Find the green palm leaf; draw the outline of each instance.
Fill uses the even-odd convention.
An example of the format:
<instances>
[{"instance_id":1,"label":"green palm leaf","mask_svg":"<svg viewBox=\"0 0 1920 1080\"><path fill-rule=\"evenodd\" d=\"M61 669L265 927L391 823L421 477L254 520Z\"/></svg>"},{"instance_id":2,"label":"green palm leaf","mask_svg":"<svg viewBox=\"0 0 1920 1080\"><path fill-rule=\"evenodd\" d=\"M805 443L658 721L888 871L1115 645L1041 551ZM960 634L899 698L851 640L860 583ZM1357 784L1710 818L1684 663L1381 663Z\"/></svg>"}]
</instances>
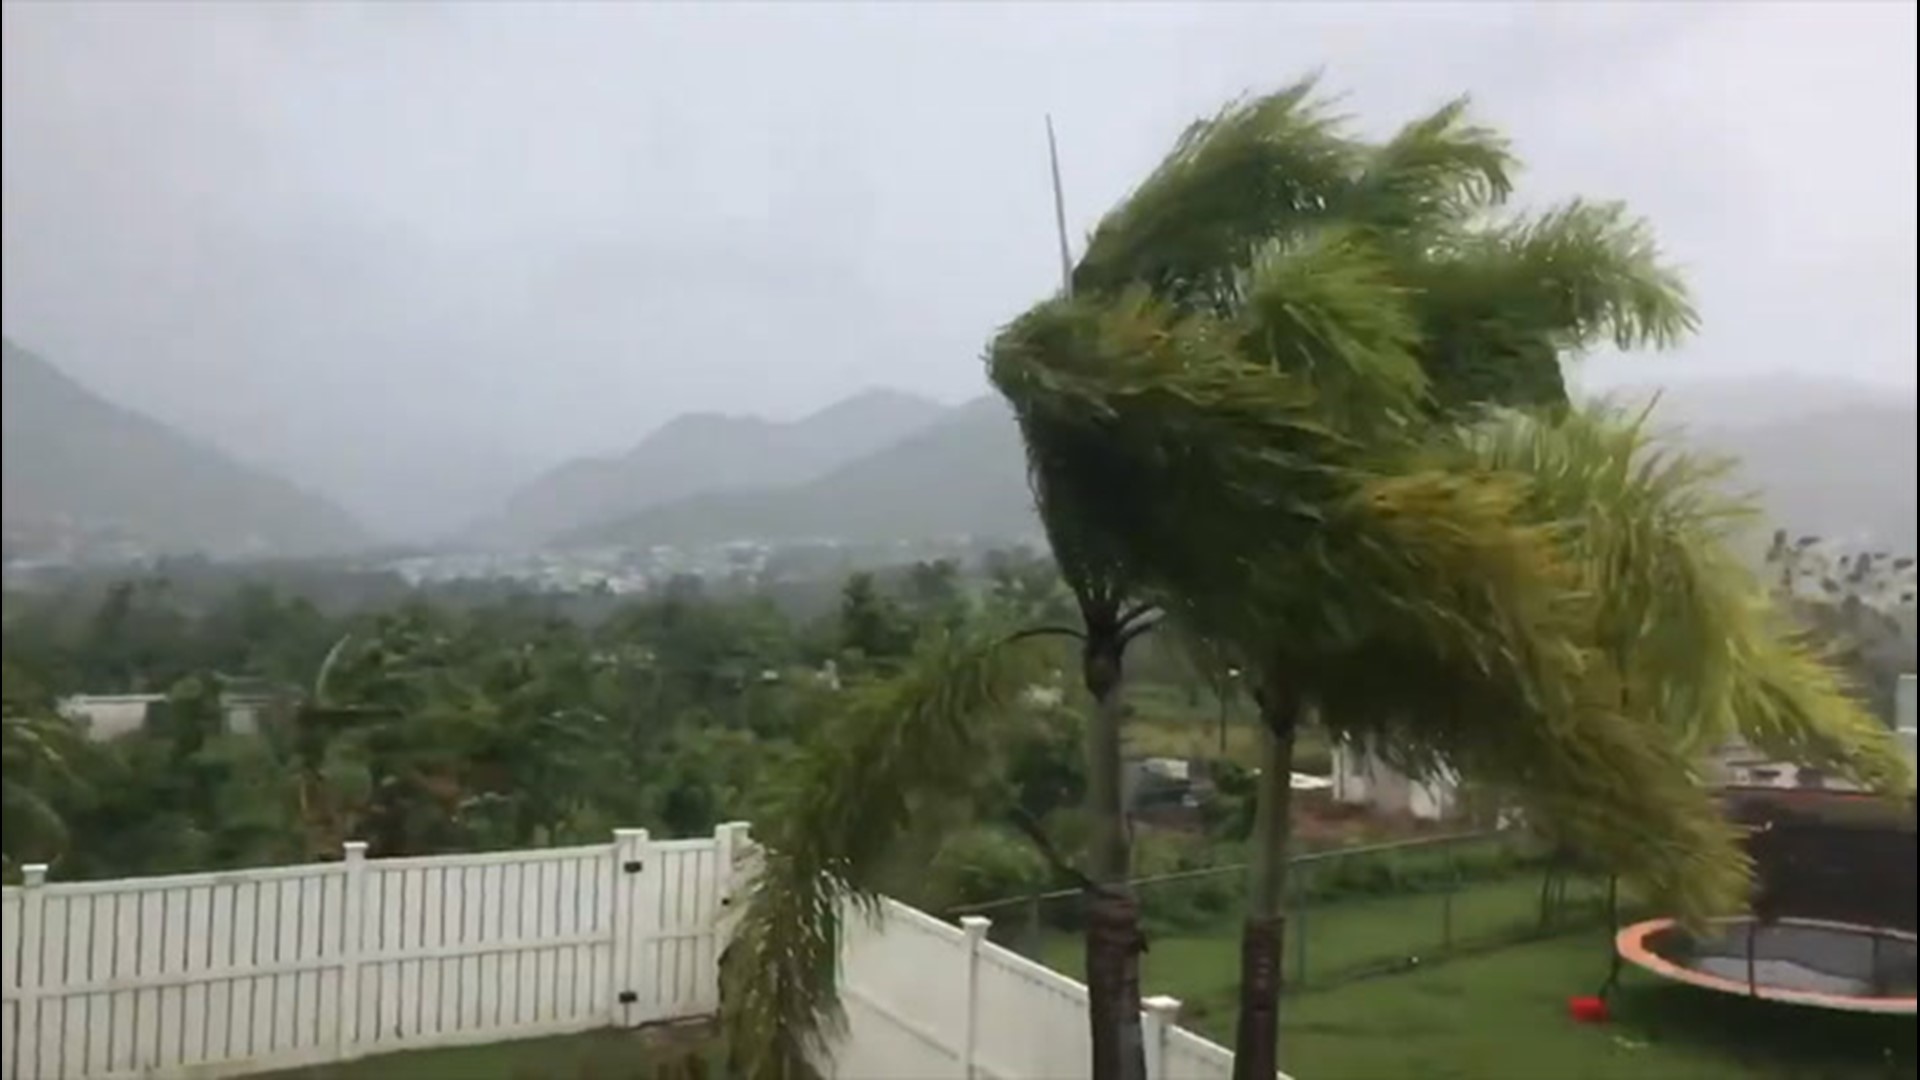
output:
<instances>
[{"instance_id":1,"label":"green palm leaf","mask_svg":"<svg viewBox=\"0 0 1920 1080\"><path fill-rule=\"evenodd\" d=\"M992 776L996 723L1007 716L1003 707L1025 680L1020 650L1006 649L1004 637L944 636L928 641L899 676L855 691L832 722L812 738L776 793L761 867L751 882L722 970L724 1035L731 1055L731 1075L750 1080L785 1080L809 1075L843 1022L835 989L843 915L872 910L879 900L872 883L902 837L929 808L962 799Z\"/></svg>"}]
</instances>

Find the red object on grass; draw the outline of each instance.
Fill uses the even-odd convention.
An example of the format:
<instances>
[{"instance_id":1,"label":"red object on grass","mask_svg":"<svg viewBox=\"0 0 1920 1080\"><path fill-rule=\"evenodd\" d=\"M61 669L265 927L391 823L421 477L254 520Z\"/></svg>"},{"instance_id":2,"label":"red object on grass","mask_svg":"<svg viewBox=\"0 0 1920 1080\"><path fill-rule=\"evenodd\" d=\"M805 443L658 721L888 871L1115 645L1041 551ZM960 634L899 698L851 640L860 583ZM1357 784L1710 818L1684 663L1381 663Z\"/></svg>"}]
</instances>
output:
<instances>
[{"instance_id":1,"label":"red object on grass","mask_svg":"<svg viewBox=\"0 0 1920 1080\"><path fill-rule=\"evenodd\" d=\"M1568 1013L1575 1022L1594 1024L1607 1022L1609 1016L1607 1004L1603 998L1596 996L1576 996L1568 999Z\"/></svg>"}]
</instances>

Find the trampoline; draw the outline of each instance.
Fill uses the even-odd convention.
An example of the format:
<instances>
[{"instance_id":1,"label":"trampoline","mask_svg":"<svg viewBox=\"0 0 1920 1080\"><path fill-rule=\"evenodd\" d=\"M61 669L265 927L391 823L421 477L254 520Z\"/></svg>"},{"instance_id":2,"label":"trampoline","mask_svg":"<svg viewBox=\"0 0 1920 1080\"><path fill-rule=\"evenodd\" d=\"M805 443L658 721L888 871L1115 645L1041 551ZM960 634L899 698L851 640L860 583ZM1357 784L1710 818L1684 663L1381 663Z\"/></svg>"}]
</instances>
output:
<instances>
[{"instance_id":1,"label":"trampoline","mask_svg":"<svg viewBox=\"0 0 1920 1080\"><path fill-rule=\"evenodd\" d=\"M1698 935L1690 934L1671 919L1647 920L1622 929L1616 936L1616 948L1621 959L1666 978L1710 990L1790 1004L1846 1011L1915 1016L1916 937L1904 931L1798 918L1782 918L1769 922L1740 917L1716 920Z\"/></svg>"},{"instance_id":2,"label":"trampoline","mask_svg":"<svg viewBox=\"0 0 1920 1080\"><path fill-rule=\"evenodd\" d=\"M1616 931L1613 962L1632 964L1664 978L1714 991L1801 1006L1886 1015L1915 1016L1916 954L1916 859L1914 802L1891 802L1850 792L1805 788L1727 788L1720 793L1723 811L1746 832L1745 848L1754 866L1752 914L1712 920L1694 934L1667 918L1647 919Z\"/></svg>"}]
</instances>

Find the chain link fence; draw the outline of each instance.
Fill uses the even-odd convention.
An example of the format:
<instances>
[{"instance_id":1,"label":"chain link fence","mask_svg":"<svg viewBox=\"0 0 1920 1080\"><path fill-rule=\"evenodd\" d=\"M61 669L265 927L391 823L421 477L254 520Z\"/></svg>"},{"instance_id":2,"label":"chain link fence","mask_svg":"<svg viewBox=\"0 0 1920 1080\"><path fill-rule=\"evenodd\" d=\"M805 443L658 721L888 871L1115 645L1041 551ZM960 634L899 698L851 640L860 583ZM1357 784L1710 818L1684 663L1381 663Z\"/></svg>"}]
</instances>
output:
<instances>
[{"instance_id":1,"label":"chain link fence","mask_svg":"<svg viewBox=\"0 0 1920 1080\"><path fill-rule=\"evenodd\" d=\"M1304 854L1290 860L1287 882L1288 917L1284 959L1291 989L1322 987L1372 975L1412 969L1456 955L1607 925L1611 904L1608 880L1573 868L1520 829L1430 838ZM1228 984L1237 979L1240 923L1246 889L1246 865L1230 865L1136 879L1130 883L1139 901L1149 944L1148 968L1173 968L1180 983L1216 974ZM953 908L947 915L981 914L993 919L992 940L1077 978L1083 969L1081 897L1077 890L1062 890Z\"/></svg>"}]
</instances>

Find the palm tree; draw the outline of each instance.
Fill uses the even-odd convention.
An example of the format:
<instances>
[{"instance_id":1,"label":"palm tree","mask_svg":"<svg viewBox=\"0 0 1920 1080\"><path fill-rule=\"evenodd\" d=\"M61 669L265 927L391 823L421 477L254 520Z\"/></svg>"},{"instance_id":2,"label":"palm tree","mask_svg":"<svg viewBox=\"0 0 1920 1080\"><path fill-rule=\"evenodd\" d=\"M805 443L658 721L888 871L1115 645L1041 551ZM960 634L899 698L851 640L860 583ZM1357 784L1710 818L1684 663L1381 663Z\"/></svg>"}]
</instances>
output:
<instances>
[{"instance_id":1,"label":"palm tree","mask_svg":"<svg viewBox=\"0 0 1920 1080\"><path fill-rule=\"evenodd\" d=\"M935 629L899 671L883 679L848 685L836 712L806 744L778 785L762 853L721 966L722 1023L731 1074L747 1080L800 1080L811 1076L841 1024L836 982L844 912L848 906L871 915L876 909L883 870L919 820L938 819L955 807L973 804L994 775L995 753L1006 745L1007 695L1025 682L1032 651L1003 648L1003 638Z\"/></svg>"},{"instance_id":2,"label":"palm tree","mask_svg":"<svg viewBox=\"0 0 1920 1080\"><path fill-rule=\"evenodd\" d=\"M1510 795L1539 827L1689 916L1738 904L1746 867L1691 768L1700 738L1727 725L1880 787L1905 768L1811 655L1793 644L1724 553L1719 529L1737 516L1704 493L1711 471L1662 452L1617 417L1567 413L1561 356L1598 340L1661 345L1688 329L1693 315L1642 226L1616 208L1578 202L1535 217L1494 218L1514 164L1503 142L1453 103L1378 145L1352 138L1305 82L1195 124L1142 186L1099 225L1065 290L1007 326L989 350L989 377L1015 408L1055 557L1083 596L1156 607L1182 633L1247 673L1265 730L1256 860L1245 932L1237 1075L1273 1075L1293 737L1311 712L1338 737L1368 744L1415 773L1446 765ZM753 1064L803 1061L830 1027L841 900L871 896L864 871L912 804L967 795L971 775L951 763L988 761L1010 654L994 642L949 641L928 651L896 682L876 688L811 751L744 917L730 970L729 1034ZM1487 403L1546 407L1537 417L1485 412ZM1675 651L1643 642L1685 636Z\"/></svg>"},{"instance_id":3,"label":"palm tree","mask_svg":"<svg viewBox=\"0 0 1920 1080\"><path fill-rule=\"evenodd\" d=\"M1901 768L1824 667L1789 642L1724 543L1738 508L1710 496L1713 469L1653 447L1637 425L1604 415L1566 416L1560 357L1604 337L1623 345L1667 343L1692 324L1692 313L1643 228L1616 208L1577 203L1529 219L1492 219L1512 164L1503 143L1453 103L1378 147L1347 137L1304 83L1194 125L1150 179L1099 226L1075 275L1076 295L1039 304L995 341L990 373L1021 419L1043 504L1188 630L1222 647L1250 672L1266 735L1243 964L1237 1075L1273 1075L1292 738L1311 709L1340 737L1372 744L1415 771L1444 764L1506 787L1557 835L1695 915L1738 902L1744 866L1688 766L1703 734L1738 725L1873 784L1888 784ZM1483 415L1485 403L1560 406L1535 419Z\"/></svg>"}]
</instances>

